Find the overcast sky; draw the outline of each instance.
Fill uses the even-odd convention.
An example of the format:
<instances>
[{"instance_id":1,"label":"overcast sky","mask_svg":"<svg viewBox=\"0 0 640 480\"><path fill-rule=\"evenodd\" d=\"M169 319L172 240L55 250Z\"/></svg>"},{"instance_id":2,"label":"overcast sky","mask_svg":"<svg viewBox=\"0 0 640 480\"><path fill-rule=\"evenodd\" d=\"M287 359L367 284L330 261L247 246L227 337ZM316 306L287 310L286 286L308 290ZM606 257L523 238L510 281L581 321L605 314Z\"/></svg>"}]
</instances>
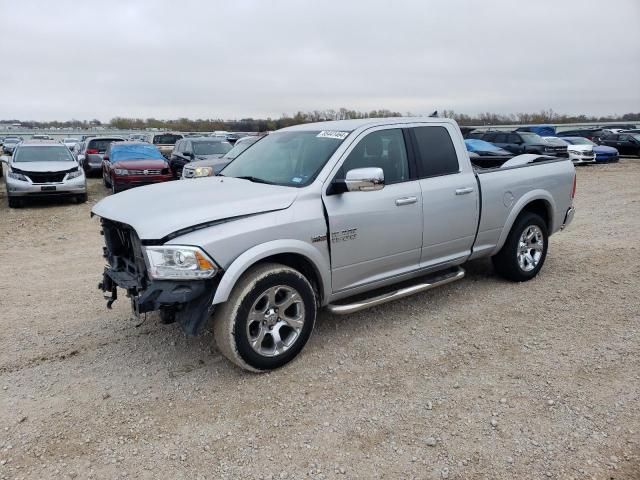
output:
<instances>
[{"instance_id":1,"label":"overcast sky","mask_svg":"<svg viewBox=\"0 0 640 480\"><path fill-rule=\"evenodd\" d=\"M482 0L408 0L404 1L344 0L125 1L0 0L0 119L16 118L30 120L111 118L115 116L169 118L210 118L277 117L283 113L344 107L360 110L384 108L418 114L447 109L465 113L537 111L551 108L560 113L610 114L640 111L640 0Z\"/></svg>"}]
</instances>

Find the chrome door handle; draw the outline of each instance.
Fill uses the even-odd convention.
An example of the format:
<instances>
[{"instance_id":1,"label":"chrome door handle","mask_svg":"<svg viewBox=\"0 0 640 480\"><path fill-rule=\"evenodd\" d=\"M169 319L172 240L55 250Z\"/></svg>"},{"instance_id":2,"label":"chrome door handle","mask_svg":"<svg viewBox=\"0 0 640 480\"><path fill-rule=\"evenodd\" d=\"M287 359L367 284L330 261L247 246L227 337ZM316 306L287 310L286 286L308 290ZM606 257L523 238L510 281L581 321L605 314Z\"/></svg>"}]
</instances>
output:
<instances>
[{"instance_id":1,"label":"chrome door handle","mask_svg":"<svg viewBox=\"0 0 640 480\"><path fill-rule=\"evenodd\" d=\"M411 197L406 197L400 198L395 200L395 204L398 206L401 206L413 204L417 202L417 197L413 196Z\"/></svg>"},{"instance_id":2,"label":"chrome door handle","mask_svg":"<svg viewBox=\"0 0 640 480\"><path fill-rule=\"evenodd\" d=\"M466 187L468 188L464 188L456 189L455 194L458 195L462 195L466 194L471 193L474 191L473 187Z\"/></svg>"}]
</instances>

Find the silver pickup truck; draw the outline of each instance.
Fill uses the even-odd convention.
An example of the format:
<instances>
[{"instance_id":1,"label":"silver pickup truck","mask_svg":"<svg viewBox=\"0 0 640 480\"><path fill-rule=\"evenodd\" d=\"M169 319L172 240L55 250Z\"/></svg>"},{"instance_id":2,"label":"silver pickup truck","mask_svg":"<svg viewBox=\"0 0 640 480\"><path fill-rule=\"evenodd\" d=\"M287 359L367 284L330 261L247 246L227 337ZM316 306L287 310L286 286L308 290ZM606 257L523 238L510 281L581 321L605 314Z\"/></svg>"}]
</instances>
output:
<instances>
[{"instance_id":1,"label":"silver pickup truck","mask_svg":"<svg viewBox=\"0 0 640 480\"><path fill-rule=\"evenodd\" d=\"M338 314L346 314L464 278L463 263L473 259L491 256L496 272L513 281L528 281L540 271L545 260L550 236L570 223L574 215L575 169L570 160L536 155L521 155L491 168L480 168L471 163L456 122L437 118L392 118L337 121L294 126L275 132L242 153L217 176L142 187L105 198L92 209L101 218L106 264L101 285L110 306L117 297L117 286L127 291L135 315L159 309L163 322L179 321L187 334L197 334L212 315L214 336L221 352L236 365L256 372L283 366L299 353L311 335L319 308Z\"/></svg>"}]
</instances>

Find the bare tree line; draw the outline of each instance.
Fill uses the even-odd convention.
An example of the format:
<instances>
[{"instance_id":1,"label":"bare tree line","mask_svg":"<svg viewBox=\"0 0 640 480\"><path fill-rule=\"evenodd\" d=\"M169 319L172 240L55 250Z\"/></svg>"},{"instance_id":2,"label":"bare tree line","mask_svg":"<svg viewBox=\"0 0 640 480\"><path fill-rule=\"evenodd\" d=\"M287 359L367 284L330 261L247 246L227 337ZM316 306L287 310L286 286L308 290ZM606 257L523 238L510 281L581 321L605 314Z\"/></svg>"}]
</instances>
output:
<instances>
[{"instance_id":1,"label":"bare tree line","mask_svg":"<svg viewBox=\"0 0 640 480\"><path fill-rule=\"evenodd\" d=\"M343 108L304 112L300 111L293 115L283 114L277 119L270 118L262 119L246 118L238 120L208 119L196 119L182 118L166 120L150 118L115 117L105 124L97 119L41 122L37 121L3 120L0 123L7 124L19 123L25 128L74 128L83 129L100 126L121 129L139 129L154 128L164 130L189 131L213 131L218 130L241 131L270 131L298 124L322 121L352 119L409 116L414 116L409 112L402 113L385 109L381 109L364 112ZM437 116L455 119L461 125L494 125L517 124L572 123L619 121L640 122L640 113L627 113L622 115L596 116L560 114L550 109L534 113L525 112L510 114L502 114L487 112L475 115L457 113L452 110L442 110Z\"/></svg>"}]
</instances>

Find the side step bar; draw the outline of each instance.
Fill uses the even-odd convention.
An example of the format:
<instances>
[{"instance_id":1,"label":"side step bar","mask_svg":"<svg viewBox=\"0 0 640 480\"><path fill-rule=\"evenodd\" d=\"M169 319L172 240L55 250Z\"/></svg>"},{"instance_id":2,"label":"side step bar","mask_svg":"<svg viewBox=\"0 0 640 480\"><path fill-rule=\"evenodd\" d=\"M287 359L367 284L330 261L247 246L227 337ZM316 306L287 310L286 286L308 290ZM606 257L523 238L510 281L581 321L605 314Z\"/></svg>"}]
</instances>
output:
<instances>
[{"instance_id":1,"label":"side step bar","mask_svg":"<svg viewBox=\"0 0 640 480\"><path fill-rule=\"evenodd\" d=\"M436 274L425 279L419 283L373 297L351 303L339 304L328 304L327 308L331 313L340 315L349 314L391 301L399 299L456 281L462 279L465 275L464 269L458 268L459 269L443 274Z\"/></svg>"}]
</instances>

